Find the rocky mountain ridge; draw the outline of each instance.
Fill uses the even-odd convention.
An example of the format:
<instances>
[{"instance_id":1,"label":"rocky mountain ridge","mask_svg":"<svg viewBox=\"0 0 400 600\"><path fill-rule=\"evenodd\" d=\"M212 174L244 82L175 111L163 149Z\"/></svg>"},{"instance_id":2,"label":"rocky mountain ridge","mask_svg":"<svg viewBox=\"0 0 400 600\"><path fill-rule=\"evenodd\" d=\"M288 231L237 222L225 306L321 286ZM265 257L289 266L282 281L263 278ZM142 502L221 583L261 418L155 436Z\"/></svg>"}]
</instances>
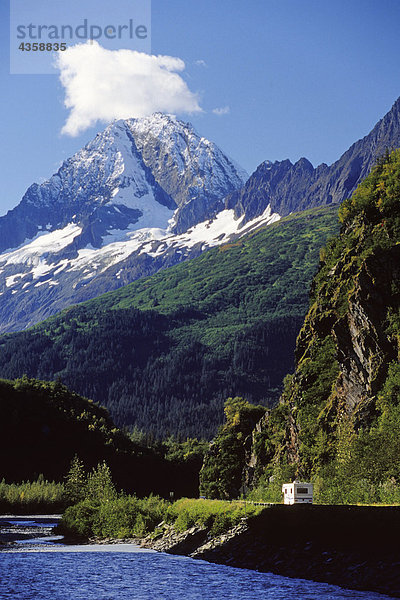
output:
<instances>
[{"instance_id":1,"label":"rocky mountain ridge","mask_svg":"<svg viewBox=\"0 0 400 600\"><path fill-rule=\"evenodd\" d=\"M305 157L293 164L288 160L272 162L266 161L262 163L241 189L234 192L225 199L225 207L234 209L236 218L244 216L243 223L253 218L266 208L266 201L271 206L271 210L285 216L291 212L302 210L313 207L341 203L353 193L358 185L368 174L378 158L383 155L386 149L391 150L400 147L400 97L388 113L380 120L369 134L355 143L335 162L330 167L324 163L315 168Z\"/></svg>"}]
</instances>

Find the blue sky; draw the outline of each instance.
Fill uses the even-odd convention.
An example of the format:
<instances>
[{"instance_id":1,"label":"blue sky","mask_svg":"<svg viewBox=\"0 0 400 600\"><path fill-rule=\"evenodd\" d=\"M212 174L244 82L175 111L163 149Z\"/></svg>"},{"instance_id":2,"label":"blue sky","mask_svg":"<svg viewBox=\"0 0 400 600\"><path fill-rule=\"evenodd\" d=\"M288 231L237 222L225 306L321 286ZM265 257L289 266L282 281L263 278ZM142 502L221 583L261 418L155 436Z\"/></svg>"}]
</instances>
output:
<instances>
[{"instance_id":1,"label":"blue sky","mask_svg":"<svg viewBox=\"0 0 400 600\"><path fill-rule=\"evenodd\" d=\"M187 67L180 74L191 93L196 94L203 112L189 115L183 113L178 116L193 123L200 134L213 140L251 173L262 160L297 159L304 155L315 165L322 162L331 163L356 140L364 136L389 109L400 94L400 63L399 40L400 0L250 0L246 2L235 0L152 0L152 53L181 58ZM7 1L1 0L0 120L1 132L0 159L2 184L0 215L15 206L31 183L42 181L56 171L61 161L80 148L105 126L98 122L74 137L60 133L69 115L63 104L65 91L56 75L9 75L9 21ZM214 109L225 109L225 114L214 114Z\"/></svg>"}]
</instances>

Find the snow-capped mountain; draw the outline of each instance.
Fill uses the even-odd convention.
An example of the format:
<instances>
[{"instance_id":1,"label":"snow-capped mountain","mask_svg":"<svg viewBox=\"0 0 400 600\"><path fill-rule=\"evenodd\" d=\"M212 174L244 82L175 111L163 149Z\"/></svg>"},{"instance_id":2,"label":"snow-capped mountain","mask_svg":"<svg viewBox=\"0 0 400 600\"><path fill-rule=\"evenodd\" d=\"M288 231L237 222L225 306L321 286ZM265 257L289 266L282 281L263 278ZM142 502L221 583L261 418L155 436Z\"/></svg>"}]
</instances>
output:
<instances>
[{"instance_id":1,"label":"snow-capped mountain","mask_svg":"<svg viewBox=\"0 0 400 600\"><path fill-rule=\"evenodd\" d=\"M102 245L108 229L125 229L129 225L135 225L135 229L146 227L167 227L168 220L175 216L169 228L181 232L223 209L222 197L242 186L247 174L224 155L215 144L197 135L190 124L186 124L171 116L157 113L151 117L118 121L108 127L78 153L63 163L59 171L43 184L30 186L19 205L0 220L0 251L16 247L45 230L61 229L71 222L79 223L83 229L83 244L92 243L96 248Z\"/></svg>"},{"instance_id":2,"label":"snow-capped mountain","mask_svg":"<svg viewBox=\"0 0 400 600\"><path fill-rule=\"evenodd\" d=\"M63 163L58 172L41 185L35 184L29 187L20 204L0 220L0 251L20 246L47 231L61 230L72 222L81 228L79 237L75 236L74 241L75 250L90 243L95 247L100 247L109 229L124 229L129 225L135 224L139 227L139 221L145 226L153 220L156 226L163 225L177 207L174 201L160 186L155 180L149 168L145 165L126 124L122 121L110 126L74 156Z\"/></svg>"},{"instance_id":3,"label":"snow-capped mountain","mask_svg":"<svg viewBox=\"0 0 400 600\"><path fill-rule=\"evenodd\" d=\"M69 305L90 298L198 254L205 249L227 240L240 226L242 219L235 218L232 210L224 210L224 197L243 185L247 175L213 143L199 136L190 124L183 123L174 117L157 113L151 117L118 121L109 126L79 152L63 163L59 171L43 184L34 184L27 191L19 205L0 220L0 331L10 331L27 327ZM278 218L267 211L257 221L267 222Z\"/></svg>"},{"instance_id":4,"label":"snow-capped mountain","mask_svg":"<svg viewBox=\"0 0 400 600\"><path fill-rule=\"evenodd\" d=\"M379 121L370 134L355 143L331 167L323 164L316 168L304 157L293 165L289 160L272 163L265 160L250 177L213 143L199 136L190 124L184 123L173 116L157 113L147 118L116 121L78 153L64 163L56 174L43 184L30 187L17 207L0 219L0 332L23 329L74 303L89 299L197 255L209 248L226 242L238 235L243 235L262 224L268 224L292 212L316 206L339 203L350 195L385 149L400 146L400 98L387 115Z\"/></svg>"}]
</instances>

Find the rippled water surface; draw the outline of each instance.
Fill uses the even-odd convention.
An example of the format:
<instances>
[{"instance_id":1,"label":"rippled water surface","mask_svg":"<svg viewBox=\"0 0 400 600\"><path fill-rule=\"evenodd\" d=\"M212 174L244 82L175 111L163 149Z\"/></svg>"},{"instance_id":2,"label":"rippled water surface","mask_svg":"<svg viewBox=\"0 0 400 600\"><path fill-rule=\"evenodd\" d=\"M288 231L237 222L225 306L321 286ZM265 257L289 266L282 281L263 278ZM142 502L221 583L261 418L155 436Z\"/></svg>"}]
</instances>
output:
<instances>
[{"instance_id":1,"label":"rippled water surface","mask_svg":"<svg viewBox=\"0 0 400 600\"><path fill-rule=\"evenodd\" d=\"M21 600L227 600L286 600L291 599L316 600L325 599L382 600L389 597L378 594L342 589L331 585L287 578L275 575L211 564L201 561L149 551L130 544L68 546L52 541L47 535L31 540L24 539L0 554L0 600ZM38 522L36 526L41 527L43 532L43 523Z\"/></svg>"}]
</instances>

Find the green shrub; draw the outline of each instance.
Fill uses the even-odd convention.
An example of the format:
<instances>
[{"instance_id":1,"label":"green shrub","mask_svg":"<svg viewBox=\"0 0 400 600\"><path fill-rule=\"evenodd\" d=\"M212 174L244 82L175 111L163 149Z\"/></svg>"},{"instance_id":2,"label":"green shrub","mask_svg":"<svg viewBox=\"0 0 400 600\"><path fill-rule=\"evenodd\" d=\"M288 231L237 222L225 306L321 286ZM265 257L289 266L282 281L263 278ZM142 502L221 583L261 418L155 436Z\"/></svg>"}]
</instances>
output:
<instances>
[{"instance_id":1,"label":"green shrub","mask_svg":"<svg viewBox=\"0 0 400 600\"><path fill-rule=\"evenodd\" d=\"M65 535L76 536L106 538L142 537L153 530L163 519L166 512L167 504L164 500L154 496L142 499L130 496L121 495L112 499L104 499L98 500L86 499L67 509L64 514L59 528Z\"/></svg>"},{"instance_id":2,"label":"green shrub","mask_svg":"<svg viewBox=\"0 0 400 600\"><path fill-rule=\"evenodd\" d=\"M250 503L239 502L231 502L216 500L194 499L189 499L185 498L177 501L172 505L168 511L168 520L173 523L174 527L177 531L184 531L189 528L195 526L199 527L204 526L210 528L211 535L218 535L228 530L240 522L244 517L256 514L260 512L261 508Z\"/></svg>"},{"instance_id":3,"label":"green shrub","mask_svg":"<svg viewBox=\"0 0 400 600\"><path fill-rule=\"evenodd\" d=\"M98 514L99 508L99 504L92 500L86 499L73 506L68 507L64 513L59 526L59 530L64 534L87 538L94 534L94 524Z\"/></svg>"},{"instance_id":4,"label":"green shrub","mask_svg":"<svg viewBox=\"0 0 400 600\"><path fill-rule=\"evenodd\" d=\"M41 513L58 512L63 511L67 503L64 486L62 483L50 482L44 479L42 475L35 481L7 484L4 479L0 483L0 508L1 512L26 514L29 513Z\"/></svg>"}]
</instances>

